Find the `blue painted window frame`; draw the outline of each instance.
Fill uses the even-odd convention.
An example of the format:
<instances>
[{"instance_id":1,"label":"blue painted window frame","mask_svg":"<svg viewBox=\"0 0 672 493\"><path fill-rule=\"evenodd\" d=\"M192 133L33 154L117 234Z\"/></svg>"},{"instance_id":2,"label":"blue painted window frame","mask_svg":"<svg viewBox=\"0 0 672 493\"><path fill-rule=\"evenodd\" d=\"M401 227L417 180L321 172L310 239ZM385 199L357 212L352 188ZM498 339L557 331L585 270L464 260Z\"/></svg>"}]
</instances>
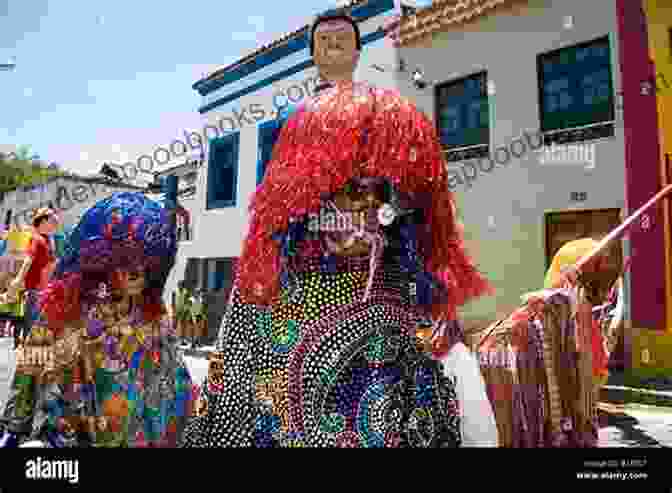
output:
<instances>
[{"instance_id":1,"label":"blue painted window frame","mask_svg":"<svg viewBox=\"0 0 672 493\"><path fill-rule=\"evenodd\" d=\"M208 210L235 207L237 200L239 158L240 152L240 132L235 132L210 141L209 149L208 170L208 179L206 209ZM231 180L231 197L219 198L215 187L218 181L215 177L219 170L224 167L229 167L232 169ZM220 152L225 152L229 147L229 162L219 162L217 154Z\"/></svg>"},{"instance_id":2,"label":"blue painted window frame","mask_svg":"<svg viewBox=\"0 0 672 493\"><path fill-rule=\"evenodd\" d=\"M280 132L287 118L281 118L268 121L260 125L258 129L258 144L257 175L256 182L257 186L261 184L266 171L267 166L271 159L273 148L280 134Z\"/></svg>"},{"instance_id":3,"label":"blue painted window frame","mask_svg":"<svg viewBox=\"0 0 672 493\"><path fill-rule=\"evenodd\" d=\"M600 123L613 122L615 118L615 103L611 54L611 45L609 35L537 55L539 115L542 133L587 126Z\"/></svg>"},{"instance_id":4,"label":"blue painted window frame","mask_svg":"<svg viewBox=\"0 0 672 493\"><path fill-rule=\"evenodd\" d=\"M489 146L490 138L490 103L487 90L487 71L482 71L462 78L438 84L435 89L435 120L442 146L445 150L476 146L480 145ZM454 124L453 131L449 127L452 121ZM450 114L454 115L451 119Z\"/></svg>"}]
</instances>

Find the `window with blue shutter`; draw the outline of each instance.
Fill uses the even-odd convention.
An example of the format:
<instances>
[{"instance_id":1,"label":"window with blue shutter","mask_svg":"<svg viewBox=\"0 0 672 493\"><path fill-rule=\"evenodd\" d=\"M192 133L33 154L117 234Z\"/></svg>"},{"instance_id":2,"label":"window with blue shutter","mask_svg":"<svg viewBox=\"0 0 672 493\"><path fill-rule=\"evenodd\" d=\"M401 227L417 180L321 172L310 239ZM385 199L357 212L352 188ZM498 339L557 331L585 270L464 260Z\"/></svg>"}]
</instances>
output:
<instances>
[{"instance_id":1,"label":"window with blue shutter","mask_svg":"<svg viewBox=\"0 0 672 493\"><path fill-rule=\"evenodd\" d=\"M481 146L489 149L490 130L489 101L487 91L487 72L482 72L460 79L441 84L436 87L436 119L442 145L447 151L469 147Z\"/></svg>"},{"instance_id":2,"label":"window with blue shutter","mask_svg":"<svg viewBox=\"0 0 672 493\"><path fill-rule=\"evenodd\" d=\"M239 155L240 133L236 132L217 139L213 139L210 143L210 147L208 167L207 209L216 209L236 206L237 190Z\"/></svg>"},{"instance_id":3,"label":"window with blue shutter","mask_svg":"<svg viewBox=\"0 0 672 493\"><path fill-rule=\"evenodd\" d=\"M257 186L262 182L267 166L271 159L273 148L279 136L281 130L287 118L283 118L281 119L275 119L264 123L259 126L258 148L257 177Z\"/></svg>"},{"instance_id":4,"label":"window with blue shutter","mask_svg":"<svg viewBox=\"0 0 672 493\"><path fill-rule=\"evenodd\" d=\"M611 68L611 50L608 36L600 39L538 55L538 70L541 130L545 132L575 128L600 123L614 121L614 99Z\"/></svg>"},{"instance_id":5,"label":"window with blue shutter","mask_svg":"<svg viewBox=\"0 0 672 493\"><path fill-rule=\"evenodd\" d=\"M228 288L232 282L233 263L233 259L229 258L216 258L207 260L208 280L207 286L209 291L219 291Z\"/></svg>"},{"instance_id":6,"label":"window with blue shutter","mask_svg":"<svg viewBox=\"0 0 672 493\"><path fill-rule=\"evenodd\" d=\"M210 291L216 290L217 278L217 273L215 267L214 260L207 260L207 289Z\"/></svg>"}]
</instances>

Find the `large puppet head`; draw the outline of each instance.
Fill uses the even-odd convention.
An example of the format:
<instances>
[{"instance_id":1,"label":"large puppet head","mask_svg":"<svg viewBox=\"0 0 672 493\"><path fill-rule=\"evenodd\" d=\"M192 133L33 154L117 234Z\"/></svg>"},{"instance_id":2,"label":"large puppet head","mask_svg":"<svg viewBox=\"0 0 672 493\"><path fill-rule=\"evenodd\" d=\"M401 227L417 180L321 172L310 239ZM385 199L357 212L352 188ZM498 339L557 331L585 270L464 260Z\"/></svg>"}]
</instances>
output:
<instances>
[{"instance_id":1,"label":"large puppet head","mask_svg":"<svg viewBox=\"0 0 672 493\"><path fill-rule=\"evenodd\" d=\"M321 75L325 78L335 77L341 79L351 79L359 59L361 48L361 39L358 25L350 16L341 12L336 12L319 16L313 24L310 33L310 53Z\"/></svg>"},{"instance_id":2,"label":"large puppet head","mask_svg":"<svg viewBox=\"0 0 672 493\"><path fill-rule=\"evenodd\" d=\"M174 263L177 248L173 216L158 203L148 199L141 193L115 193L114 195L99 202L86 212L68 238L64 257L60 260L54 277L43 295L42 305L48 320L54 324L79 317L80 302L95 302L98 297L101 284L108 286L110 291L116 289L130 295L143 293L147 303L159 304L165 283Z\"/></svg>"},{"instance_id":3,"label":"large puppet head","mask_svg":"<svg viewBox=\"0 0 672 493\"><path fill-rule=\"evenodd\" d=\"M418 285L442 296L423 298L434 316L455 318L457 306L490 290L490 286L477 270L465 252L452 195L448 188L446 165L434 125L427 117L395 92L374 88L364 84L341 83L323 92L313 100L301 107L289 118L278 139L266 174L251 203L251 223L239 264L239 287L242 297L250 302L265 305L275 301L279 293L279 282L285 264L282 260L293 248L307 219L321 212L326 202L333 202L352 183L365 183L375 178L388 187L387 206L397 211L385 217L385 210L379 215L379 224L388 228L396 227L402 266L414 275ZM413 214L400 213L402 209L413 210Z\"/></svg>"}]
</instances>

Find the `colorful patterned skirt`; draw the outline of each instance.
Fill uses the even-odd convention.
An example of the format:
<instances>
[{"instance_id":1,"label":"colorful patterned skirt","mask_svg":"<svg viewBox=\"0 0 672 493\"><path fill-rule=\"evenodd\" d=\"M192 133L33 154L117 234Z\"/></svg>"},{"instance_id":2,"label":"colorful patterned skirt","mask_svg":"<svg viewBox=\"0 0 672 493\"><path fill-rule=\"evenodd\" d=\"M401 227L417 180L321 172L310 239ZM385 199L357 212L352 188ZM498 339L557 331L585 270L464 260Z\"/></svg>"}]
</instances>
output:
<instances>
[{"instance_id":1,"label":"colorful patterned skirt","mask_svg":"<svg viewBox=\"0 0 672 493\"><path fill-rule=\"evenodd\" d=\"M0 447L15 447L27 442L37 440L52 448L85 447L176 447L192 406L192 390L191 379L182 357L176 350L176 337L171 334L162 338L158 347L153 350L140 346L130 354L130 358L119 361L103 360L95 367L93 380L85 383L80 376L85 373L85 363L81 361L65 370L56 380L46 381L34 375L17 372L13 383L12 394L0 423Z\"/></svg>"},{"instance_id":2,"label":"colorful patterned skirt","mask_svg":"<svg viewBox=\"0 0 672 493\"><path fill-rule=\"evenodd\" d=\"M308 265L283 291L283 302L267 310L243 304L235 293L223 322L217 352L211 360L208 379L202 391L200 415L192 419L185 433L184 447L459 447L459 421L453 382L444 377L440 365L417 347L415 336L416 319L408 303L403 276L393 268L381 268L376 275L371 298L361 302L367 279L367 262L341 260L335 272L321 272L319 265Z\"/></svg>"}]
</instances>

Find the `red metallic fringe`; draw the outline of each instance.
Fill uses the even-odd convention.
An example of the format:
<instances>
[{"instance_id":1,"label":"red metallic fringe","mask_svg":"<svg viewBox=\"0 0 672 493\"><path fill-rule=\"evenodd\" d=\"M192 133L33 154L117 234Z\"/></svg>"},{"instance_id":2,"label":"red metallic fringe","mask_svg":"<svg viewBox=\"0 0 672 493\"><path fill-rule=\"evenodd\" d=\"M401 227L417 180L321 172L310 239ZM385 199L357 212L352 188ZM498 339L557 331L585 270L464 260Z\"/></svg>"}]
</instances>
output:
<instances>
[{"instance_id":1,"label":"red metallic fringe","mask_svg":"<svg viewBox=\"0 0 672 493\"><path fill-rule=\"evenodd\" d=\"M425 115L395 92L358 83L339 85L321 94L292 115L281 132L264 180L257 190L250 205L251 221L239 263L239 290L244 301L260 305L270 305L278 300L280 267L278 243L272 239L272 234L287 229L290 218L299 218L319 211L322 197L339 191L351 179L357 177L384 177L391 181L398 190L415 198L416 206L428 211L427 231L421 245L427 267L448 289L448 301L432 309L434 316L455 318L456 308L473 298L492 292L490 284L477 270L465 251L461 233L456 222L452 193L448 189L446 164L434 125Z\"/></svg>"},{"instance_id":2,"label":"red metallic fringe","mask_svg":"<svg viewBox=\"0 0 672 493\"><path fill-rule=\"evenodd\" d=\"M42 314L50 328L58 333L62 331L66 325L77 323L82 319L82 302L86 294L90 295L83 283L82 274L70 272L58 279L52 279L40 294L39 306ZM161 292L157 289L149 289L144 292L142 311L144 321L153 321L158 320L168 312L161 298ZM111 274L110 281L115 276Z\"/></svg>"},{"instance_id":3,"label":"red metallic fringe","mask_svg":"<svg viewBox=\"0 0 672 493\"><path fill-rule=\"evenodd\" d=\"M47 286L40 294L40 310L48 325L52 329L58 331L63 329L66 324L72 323L81 319L81 305L80 301L82 277L80 273L67 273L62 278L50 281Z\"/></svg>"}]
</instances>

